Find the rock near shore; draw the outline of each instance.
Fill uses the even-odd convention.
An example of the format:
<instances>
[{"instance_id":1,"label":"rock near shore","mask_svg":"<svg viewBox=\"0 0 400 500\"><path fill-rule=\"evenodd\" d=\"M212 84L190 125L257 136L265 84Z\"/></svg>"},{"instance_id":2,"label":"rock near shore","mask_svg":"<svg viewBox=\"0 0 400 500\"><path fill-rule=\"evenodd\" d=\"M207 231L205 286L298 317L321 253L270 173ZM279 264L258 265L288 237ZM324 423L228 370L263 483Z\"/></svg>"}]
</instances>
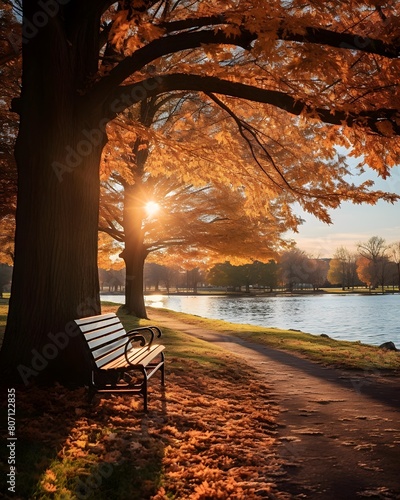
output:
<instances>
[{"instance_id":1,"label":"rock near shore","mask_svg":"<svg viewBox=\"0 0 400 500\"><path fill-rule=\"evenodd\" d=\"M399 349L397 349L394 343L390 341L388 342L386 342L380 345L379 348L387 350L395 351L399 351Z\"/></svg>"}]
</instances>

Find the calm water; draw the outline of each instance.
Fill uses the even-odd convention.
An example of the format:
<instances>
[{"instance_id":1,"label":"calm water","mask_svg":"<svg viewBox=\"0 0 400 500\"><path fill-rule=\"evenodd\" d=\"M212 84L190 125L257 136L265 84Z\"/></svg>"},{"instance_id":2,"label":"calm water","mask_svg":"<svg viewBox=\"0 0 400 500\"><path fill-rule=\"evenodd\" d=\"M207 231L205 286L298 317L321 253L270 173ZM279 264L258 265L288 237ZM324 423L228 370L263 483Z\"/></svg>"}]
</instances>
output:
<instances>
[{"instance_id":1,"label":"calm water","mask_svg":"<svg viewBox=\"0 0 400 500\"><path fill-rule=\"evenodd\" d=\"M146 305L154 307L161 307L214 319L220 319L236 323L248 324L289 329L296 329L315 334L324 333L335 339L350 340L376 345L392 340L400 349L400 294L395 295L319 295L284 297L235 297L213 296L146 296ZM123 296L102 296L103 300L108 300L123 303Z\"/></svg>"}]
</instances>

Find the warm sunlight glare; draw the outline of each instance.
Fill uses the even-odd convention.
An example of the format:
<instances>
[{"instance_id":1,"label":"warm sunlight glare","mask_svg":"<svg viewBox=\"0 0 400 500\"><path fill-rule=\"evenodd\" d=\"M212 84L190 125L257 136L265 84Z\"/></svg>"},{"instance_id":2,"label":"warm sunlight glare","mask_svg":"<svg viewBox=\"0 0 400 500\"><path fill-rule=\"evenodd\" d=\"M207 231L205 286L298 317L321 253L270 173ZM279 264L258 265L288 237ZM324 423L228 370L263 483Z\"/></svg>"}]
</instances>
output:
<instances>
[{"instance_id":1,"label":"warm sunlight glare","mask_svg":"<svg viewBox=\"0 0 400 500\"><path fill-rule=\"evenodd\" d=\"M149 201L146 205L145 208L148 216L150 217L156 214L160 208L159 204L158 203L153 201Z\"/></svg>"}]
</instances>

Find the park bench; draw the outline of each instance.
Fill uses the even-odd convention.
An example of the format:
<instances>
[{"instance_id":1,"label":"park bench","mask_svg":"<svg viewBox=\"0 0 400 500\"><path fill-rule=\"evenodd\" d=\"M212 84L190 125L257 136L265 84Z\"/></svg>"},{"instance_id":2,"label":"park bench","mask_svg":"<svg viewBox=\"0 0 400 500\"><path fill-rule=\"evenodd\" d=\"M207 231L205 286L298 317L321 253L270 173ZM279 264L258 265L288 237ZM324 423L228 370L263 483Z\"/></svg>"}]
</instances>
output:
<instances>
[{"instance_id":1,"label":"park bench","mask_svg":"<svg viewBox=\"0 0 400 500\"><path fill-rule=\"evenodd\" d=\"M125 330L118 317L114 313L110 313L74 320L84 338L87 348L87 353L91 361L91 378L89 384L89 396L90 402L96 392L129 393L142 394L144 403L144 411L147 411L148 393L148 380L159 370L161 374L161 386L165 385L165 375L163 345L153 343L154 339L161 337L162 333L157 326L139 327L129 331Z\"/></svg>"}]
</instances>

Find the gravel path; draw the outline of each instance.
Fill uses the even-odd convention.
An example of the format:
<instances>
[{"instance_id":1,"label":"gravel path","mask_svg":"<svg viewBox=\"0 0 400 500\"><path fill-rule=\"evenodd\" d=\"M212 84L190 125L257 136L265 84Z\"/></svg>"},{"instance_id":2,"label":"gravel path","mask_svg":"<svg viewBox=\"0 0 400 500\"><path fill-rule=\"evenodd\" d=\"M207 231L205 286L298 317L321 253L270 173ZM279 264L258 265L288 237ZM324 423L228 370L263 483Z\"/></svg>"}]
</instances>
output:
<instances>
[{"instance_id":1,"label":"gravel path","mask_svg":"<svg viewBox=\"0 0 400 500\"><path fill-rule=\"evenodd\" d=\"M159 325L179 330L220 346L229 351L243 357L270 383L272 390L271 397L279 403L280 413L278 417L280 445L278 451L286 461L286 475L279 484L282 490L292 494L293 498L319 500L350 500L363 498L378 499L400 499L400 377L385 377L378 372L358 372L327 368L294 355L182 322L171 318L165 313L152 309L149 317Z\"/></svg>"}]
</instances>

